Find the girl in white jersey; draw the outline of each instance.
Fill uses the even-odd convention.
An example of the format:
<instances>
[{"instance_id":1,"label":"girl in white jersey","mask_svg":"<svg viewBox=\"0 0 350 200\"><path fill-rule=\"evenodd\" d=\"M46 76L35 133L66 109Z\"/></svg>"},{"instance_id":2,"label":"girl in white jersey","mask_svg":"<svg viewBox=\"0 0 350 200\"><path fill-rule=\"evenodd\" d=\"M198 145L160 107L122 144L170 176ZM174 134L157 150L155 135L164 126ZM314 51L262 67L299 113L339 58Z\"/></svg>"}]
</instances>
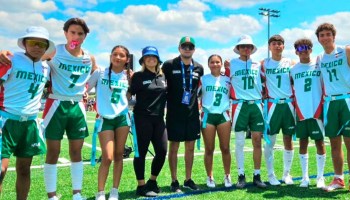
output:
<instances>
[{"instance_id":1,"label":"girl in white jersey","mask_svg":"<svg viewBox=\"0 0 350 200\"><path fill-rule=\"evenodd\" d=\"M201 99L202 107L201 122L202 120L202 133L205 146L205 151L204 162L207 174L207 180L206 182L208 187L214 188L215 184L213 174L213 154L215 147L215 137L217 132L218 134L225 174L224 179L224 183L225 187L231 187L232 185L230 173L231 162L230 145L231 121L230 122L229 111L230 104L229 95L231 85L229 77L221 75L222 59L219 55L213 54L208 59L208 63L211 73L203 76L200 81L198 90L202 93Z\"/></svg>"},{"instance_id":2,"label":"girl in white jersey","mask_svg":"<svg viewBox=\"0 0 350 200\"><path fill-rule=\"evenodd\" d=\"M12 65L0 65L0 77L1 81L0 90L0 152L1 150L0 158L1 160L0 165L2 169L0 179L0 193L2 186L2 182L5 176L8 166L10 157L13 154L16 158L16 170L17 174L16 185L16 199L27 199L30 186L30 167L32 162L33 156L45 153L45 145L37 118L40 106L40 101L46 82L49 78L50 69L46 62L42 62L41 59L45 52L54 51L54 43L50 40L48 31L42 27L30 27L26 30L26 34L18 39L18 46L26 51L24 53L16 52L11 59Z\"/></svg>"},{"instance_id":3,"label":"girl in white jersey","mask_svg":"<svg viewBox=\"0 0 350 200\"><path fill-rule=\"evenodd\" d=\"M129 61L129 52L126 47L119 45L112 49L110 57L110 64L109 68L96 70L88 82L88 91L95 87L96 87L96 108L101 120L100 126L98 128L100 145L102 150L102 159L98 174L98 192L96 195L96 200L105 200L105 186L109 171L110 166L113 160L114 161L113 172L113 185L109 196L109 200L115 200L119 198L118 189L123 167L123 154L126 141L130 126L130 119L128 113L128 100L126 95L129 85L129 80L128 71L124 70Z\"/></svg>"}]
</instances>

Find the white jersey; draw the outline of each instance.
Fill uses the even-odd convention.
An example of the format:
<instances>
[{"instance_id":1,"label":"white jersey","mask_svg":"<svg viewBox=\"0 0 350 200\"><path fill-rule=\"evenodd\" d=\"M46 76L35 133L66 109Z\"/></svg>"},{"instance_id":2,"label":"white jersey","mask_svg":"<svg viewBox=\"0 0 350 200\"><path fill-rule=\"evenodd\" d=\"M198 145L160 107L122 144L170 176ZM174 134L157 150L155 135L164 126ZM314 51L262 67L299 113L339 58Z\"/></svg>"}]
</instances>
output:
<instances>
[{"instance_id":1,"label":"white jersey","mask_svg":"<svg viewBox=\"0 0 350 200\"><path fill-rule=\"evenodd\" d=\"M325 88L325 95L334 95L350 93L350 67L348 64L348 60L346 54L346 49L343 47L336 47L332 53L328 54L324 52L319 55L317 62L321 69Z\"/></svg>"},{"instance_id":2,"label":"white jersey","mask_svg":"<svg viewBox=\"0 0 350 200\"><path fill-rule=\"evenodd\" d=\"M0 95L0 105L1 109L9 113L17 115L34 115L38 113L41 105L40 102L45 85L49 77L50 69L47 63L41 61L34 62L22 52L18 52L11 58L12 64L11 66L7 67L4 66L0 67L0 77L3 82L1 86Z\"/></svg>"},{"instance_id":3,"label":"white jersey","mask_svg":"<svg viewBox=\"0 0 350 200\"><path fill-rule=\"evenodd\" d=\"M250 59L246 62L237 58L230 61L230 75L231 83L233 90L231 95L233 99L253 100L257 100L262 98L262 94L261 71L261 67L260 63L254 62Z\"/></svg>"},{"instance_id":4,"label":"white jersey","mask_svg":"<svg viewBox=\"0 0 350 200\"><path fill-rule=\"evenodd\" d=\"M210 113L213 113L220 114L228 110L230 105L229 94L230 96L230 89L231 85L229 77L220 75L221 76L216 77L211 74L208 74L201 77L200 84L198 89L201 90L202 94L201 101L202 103L202 107Z\"/></svg>"},{"instance_id":5,"label":"white jersey","mask_svg":"<svg viewBox=\"0 0 350 200\"><path fill-rule=\"evenodd\" d=\"M298 63L291 69L290 73L294 83L294 88L296 104L296 112L298 116L300 121L303 120L313 118L318 119L322 111L322 85L321 72L317 64L313 61L307 64Z\"/></svg>"},{"instance_id":6,"label":"white jersey","mask_svg":"<svg viewBox=\"0 0 350 200\"><path fill-rule=\"evenodd\" d=\"M76 57L70 54L66 49L64 44L56 45L56 53L51 62L50 63L51 67L52 93L54 95L50 95L50 98L65 100L60 98L63 97L77 99L81 100L83 96L85 89L85 85L90 76L92 68L92 63L91 58L87 51L84 51L84 55L80 57Z\"/></svg>"},{"instance_id":7,"label":"white jersey","mask_svg":"<svg viewBox=\"0 0 350 200\"><path fill-rule=\"evenodd\" d=\"M96 93L97 113L101 116L108 119L112 119L124 113L128 112L128 101L126 95L129 86L126 71L119 72L121 73L116 73L112 70L109 79L109 68L106 69L101 69L95 70L88 82L88 91L94 87L96 88Z\"/></svg>"},{"instance_id":8,"label":"white jersey","mask_svg":"<svg viewBox=\"0 0 350 200\"><path fill-rule=\"evenodd\" d=\"M292 67L292 60L288 58L283 58L279 61L276 61L271 58L267 58L266 60L265 58L262 68L262 74L265 78L266 82L265 83L267 95L270 98L276 99L279 98L279 99L284 98L291 98L293 93L291 84L290 79L289 72Z\"/></svg>"}]
</instances>

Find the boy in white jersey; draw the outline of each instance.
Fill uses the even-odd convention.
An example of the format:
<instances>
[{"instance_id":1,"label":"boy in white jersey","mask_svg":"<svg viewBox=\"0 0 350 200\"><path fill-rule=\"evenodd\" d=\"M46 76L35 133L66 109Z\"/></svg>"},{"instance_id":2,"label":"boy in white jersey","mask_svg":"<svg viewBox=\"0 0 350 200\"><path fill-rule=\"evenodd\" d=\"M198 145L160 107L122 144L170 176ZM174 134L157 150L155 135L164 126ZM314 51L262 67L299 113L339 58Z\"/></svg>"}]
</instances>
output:
<instances>
[{"instance_id":1,"label":"boy in white jersey","mask_svg":"<svg viewBox=\"0 0 350 200\"><path fill-rule=\"evenodd\" d=\"M63 29L67 42L66 44L57 45L55 54L50 63L51 69L51 93L46 102L45 109L43 114L47 147L48 146L44 168L44 175L47 194L50 199L57 199L56 193L57 175L57 163L60 151L61 141L65 131L69 142L69 151L71 162L71 172L73 191L73 199L82 199L81 194L83 174L83 166L81 154L84 138L88 136L88 130L86 120L85 108L82 101L86 83L92 71L92 58L87 51L83 50L81 46L87 35L90 32L84 20L77 18L72 18L65 22Z\"/></svg>"},{"instance_id":2,"label":"boy in white jersey","mask_svg":"<svg viewBox=\"0 0 350 200\"><path fill-rule=\"evenodd\" d=\"M218 134L225 174L224 179L224 183L225 187L232 187L230 172L231 162L230 144L231 124L229 114L230 101L229 94L231 87L230 78L221 74L220 72L222 65L222 59L219 55L213 54L208 59L208 63L211 73L201 77L199 90L202 94L201 100L202 108L201 118L202 126L202 132L205 148L204 162L207 174L207 187L215 188L215 184L213 174L213 154L215 147L215 136L217 131Z\"/></svg>"},{"instance_id":3,"label":"boy in white jersey","mask_svg":"<svg viewBox=\"0 0 350 200\"><path fill-rule=\"evenodd\" d=\"M0 181L0 189L8 167L10 157L12 153L16 156L16 170L17 174L16 187L16 199L27 199L30 186L30 167L33 156L46 153L45 145L37 118L40 106L40 100L46 83L49 78L50 69L46 62L42 62L41 59L45 52L49 53L55 49L54 43L49 38L49 33L45 28L32 26L26 29L26 34L18 39L18 46L26 51L25 53L17 52L11 57L11 65L0 65L1 90L0 95L0 126L2 134L2 156L1 154L2 165Z\"/></svg>"},{"instance_id":4,"label":"boy in white jersey","mask_svg":"<svg viewBox=\"0 0 350 200\"><path fill-rule=\"evenodd\" d=\"M105 186L109 171L110 166L113 160L114 161L113 172L113 185L109 196L109 200L117 200L119 197L118 190L123 167L123 156L125 143L129 132L130 120L128 113L128 100L126 96L129 84L127 72L131 72L124 70L129 61L129 52L127 48L118 44L112 50L110 57L110 64L109 68L96 70L88 82L88 91L95 87L96 89L96 108L101 120L100 126L98 128L100 145L102 150L102 159L98 174L98 192L96 195L96 200L105 200Z\"/></svg>"},{"instance_id":5,"label":"boy in white jersey","mask_svg":"<svg viewBox=\"0 0 350 200\"><path fill-rule=\"evenodd\" d=\"M300 137L299 143L300 145L299 154L302 171L302 179L299 187L308 187L310 182L308 172L308 154L307 150L309 137L315 141L317 152L316 158L317 164L317 188L323 188L325 185L323 176L326 157L326 153L323 138L324 140L324 127L321 119L322 109L322 84L320 68L315 62L311 60L310 55L311 54L313 45L310 39L299 39L294 44L297 56L298 54L300 61L290 71L290 75L292 79L295 97L296 112L297 114L296 134L299 139Z\"/></svg>"},{"instance_id":6,"label":"boy in white jersey","mask_svg":"<svg viewBox=\"0 0 350 200\"><path fill-rule=\"evenodd\" d=\"M280 185L279 181L276 177L274 171L274 147L277 135L282 128L284 146L283 159L284 167L282 180L288 185L293 184L293 181L290 173L294 153L292 141L292 136L295 132L295 115L292 96L293 96L289 72L294 62L288 58L282 57L282 53L284 49L284 40L282 36L278 35L273 35L268 42L270 50L272 54L272 58L267 58L262 61L262 68L265 87L264 113L265 117L265 131L264 135L267 139L264 147L264 151L268 173L268 177L270 185Z\"/></svg>"},{"instance_id":7,"label":"boy in white jersey","mask_svg":"<svg viewBox=\"0 0 350 200\"><path fill-rule=\"evenodd\" d=\"M334 178L332 182L325 190L328 191L345 187L343 170L344 158L342 147L342 134L347 151L347 163L350 170L350 88L350 46L341 47L336 45L335 42L336 30L332 23L324 23L319 25L315 33L324 50L324 52L319 55L317 61L321 69L321 73L323 78L324 84L325 101L324 106L324 116L325 132L326 136L330 138L332 158L334 170ZM350 189L350 179L349 181L349 191Z\"/></svg>"},{"instance_id":8,"label":"boy in white jersey","mask_svg":"<svg viewBox=\"0 0 350 200\"><path fill-rule=\"evenodd\" d=\"M244 131L247 131L247 127L249 127L252 133L253 153L254 169L253 184L260 188L264 188L266 187L265 183L261 181L260 175L261 159L262 154L261 143L262 133L264 129L264 122L262 110L262 94L261 71L261 66L259 62L254 62L250 59L250 55L256 52L257 49L249 35L242 35L239 39L234 49L235 53L239 54L239 58L232 59L230 63L230 69L226 69L226 74L230 73L231 84L233 88L231 95L232 101L232 128L235 132L235 151L238 170L238 181L236 185L237 188L244 188L246 184L246 180L244 170L244 150L245 135Z\"/></svg>"}]
</instances>

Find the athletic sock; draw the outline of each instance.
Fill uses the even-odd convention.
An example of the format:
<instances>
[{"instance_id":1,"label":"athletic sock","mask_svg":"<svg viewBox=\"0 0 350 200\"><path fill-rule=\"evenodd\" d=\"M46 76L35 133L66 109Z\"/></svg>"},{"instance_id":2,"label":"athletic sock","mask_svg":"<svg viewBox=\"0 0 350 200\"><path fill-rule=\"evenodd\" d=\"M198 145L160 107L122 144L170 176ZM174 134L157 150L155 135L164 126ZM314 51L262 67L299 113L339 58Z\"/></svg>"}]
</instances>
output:
<instances>
[{"instance_id":1,"label":"athletic sock","mask_svg":"<svg viewBox=\"0 0 350 200\"><path fill-rule=\"evenodd\" d=\"M266 143L265 142L264 149L264 153L268 175L274 174L274 153L273 149L275 144L276 139L276 135L268 135L269 141L270 139L270 144Z\"/></svg>"},{"instance_id":2,"label":"athletic sock","mask_svg":"<svg viewBox=\"0 0 350 200\"><path fill-rule=\"evenodd\" d=\"M326 154L321 155L317 154L316 156L317 162L317 178L319 178L323 177L324 173L324 170L326 158Z\"/></svg>"},{"instance_id":3,"label":"athletic sock","mask_svg":"<svg viewBox=\"0 0 350 200\"><path fill-rule=\"evenodd\" d=\"M302 171L302 178L305 179L309 179L308 170L308 154L299 154L300 160Z\"/></svg>"},{"instance_id":4,"label":"athletic sock","mask_svg":"<svg viewBox=\"0 0 350 200\"><path fill-rule=\"evenodd\" d=\"M57 165L55 164L49 164L45 163L44 166L44 179L46 190L47 193L51 193L56 191L57 187Z\"/></svg>"},{"instance_id":5,"label":"athletic sock","mask_svg":"<svg viewBox=\"0 0 350 200\"><path fill-rule=\"evenodd\" d=\"M71 165L71 174L73 190L80 190L82 189L83 171L83 162L81 161L79 162L72 162Z\"/></svg>"},{"instance_id":6,"label":"athletic sock","mask_svg":"<svg viewBox=\"0 0 350 200\"><path fill-rule=\"evenodd\" d=\"M293 160L294 154L294 150L285 150L284 148L283 155L284 171L284 175L286 175L290 174L290 172Z\"/></svg>"},{"instance_id":7,"label":"athletic sock","mask_svg":"<svg viewBox=\"0 0 350 200\"><path fill-rule=\"evenodd\" d=\"M236 160L238 171L238 175L244 174L244 150L245 134L242 130L241 132L235 132L236 139L235 142L235 152Z\"/></svg>"}]
</instances>

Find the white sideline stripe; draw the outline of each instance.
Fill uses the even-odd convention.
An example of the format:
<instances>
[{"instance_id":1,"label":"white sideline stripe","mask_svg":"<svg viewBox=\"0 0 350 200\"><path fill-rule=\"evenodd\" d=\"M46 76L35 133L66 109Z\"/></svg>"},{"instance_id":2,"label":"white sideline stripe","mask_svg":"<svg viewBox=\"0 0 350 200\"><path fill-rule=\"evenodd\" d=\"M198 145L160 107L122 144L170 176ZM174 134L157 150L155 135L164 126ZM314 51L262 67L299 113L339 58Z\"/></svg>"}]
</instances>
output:
<instances>
[{"instance_id":1,"label":"white sideline stripe","mask_svg":"<svg viewBox=\"0 0 350 200\"><path fill-rule=\"evenodd\" d=\"M70 163L70 160L69 160L65 158L58 158L58 162L63 163L63 164Z\"/></svg>"},{"instance_id":2,"label":"white sideline stripe","mask_svg":"<svg viewBox=\"0 0 350 200\"><path fill-rule=\"evenodd\" d=\"M91 148L92 148L92 145L88 143L84 142L83 145L88 147ZM97 146L96 145L96 150L101 151L101 148Z\"/></svg>"},{"instance_id":3,"label":"white sideline stripe","mask_svg":"<svg viewBox=\"0 0 350 200\"><path fill-rule=\"evenodd\" d=\"M64 158L59 158L60 161L60 159L69 161L61 164L57 164L58 167L66 167L71 165L70 161ZM31 169L43 169L43 165L38 165L36 166L31 166ZM194 156L200 156L204 155L204 152L200 152L198 153L194 153ZM253 149L251 148L245 148L244 152L252 152ZM133 161L133 158L126 158L128 159L123 159L123 161L129 161L127 162ZM15 167L11 167L7 169L9 170L7 171L15 171ZM150 156L145 158L148 160L150 160L154 158L153 156ZM221 154L221 151L214 151L214 154ZM90 162L83 162L84 165L90 165ZM184 154L178 154L178 157L184 157ZM203 149L199 150L202 151L203 151Z\"/></svg>"}]
</instances>

